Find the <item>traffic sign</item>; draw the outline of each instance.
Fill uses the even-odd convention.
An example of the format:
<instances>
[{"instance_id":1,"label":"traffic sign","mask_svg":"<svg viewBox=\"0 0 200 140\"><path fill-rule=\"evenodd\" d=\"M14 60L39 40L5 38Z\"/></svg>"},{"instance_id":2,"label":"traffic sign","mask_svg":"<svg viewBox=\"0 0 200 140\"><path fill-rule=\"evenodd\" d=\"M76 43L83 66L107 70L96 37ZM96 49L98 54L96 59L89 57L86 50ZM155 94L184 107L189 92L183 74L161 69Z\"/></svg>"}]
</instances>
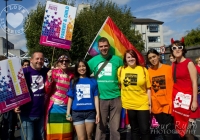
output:
<instances>
[{"instance_id":1,"label":"traffic sign","mask_svg":"<svg viewBox=\"0 0 200 140\"><path fill-rule=\"evenodd\" d=\"M165 52L165 46L161 46L160 49L160 53L164 54Z\"/></svg>"}]
</instances>

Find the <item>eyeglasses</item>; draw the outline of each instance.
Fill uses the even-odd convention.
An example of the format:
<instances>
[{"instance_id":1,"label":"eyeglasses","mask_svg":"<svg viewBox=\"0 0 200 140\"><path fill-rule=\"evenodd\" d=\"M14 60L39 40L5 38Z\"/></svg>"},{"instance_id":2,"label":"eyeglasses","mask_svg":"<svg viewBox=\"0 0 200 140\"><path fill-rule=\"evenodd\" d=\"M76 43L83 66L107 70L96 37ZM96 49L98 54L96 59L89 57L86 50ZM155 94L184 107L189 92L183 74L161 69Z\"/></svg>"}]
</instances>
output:
<instances>
[{"instance_id":1,"label":"eyeglasses","mask_svg":"<svg viewBox=\"0 0 200 140\"><path fill-rule=\"evenodd\" d=\"M64 63L62 62L68 63L71 61L69 60L59 60L60 63Z\"/></svg>"},{"instance_id":2,"label":"eyeglasses","mask_svg":"<svg viewBox=\"0 0 200 140\"><path fill-rule=\"evenodd\" d=\"M176 49L181 50L183 49L183 46L174 46L170 48L173 50L178 50Z\"/></svg>"}]
</instances>

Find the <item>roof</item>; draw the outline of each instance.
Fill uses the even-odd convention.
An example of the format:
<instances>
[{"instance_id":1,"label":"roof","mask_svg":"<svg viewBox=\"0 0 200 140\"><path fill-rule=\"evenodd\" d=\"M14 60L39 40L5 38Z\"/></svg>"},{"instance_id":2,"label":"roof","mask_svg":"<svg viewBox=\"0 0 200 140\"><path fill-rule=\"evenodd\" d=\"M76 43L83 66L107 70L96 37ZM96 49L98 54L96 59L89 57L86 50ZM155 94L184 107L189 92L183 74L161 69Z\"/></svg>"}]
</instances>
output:
<instances>
[{"instance_id":1,"label":"roof","mask_svg":"<svg viewBox=\"0 0 200 140\"><path fill-rule=\"evenodd\" d=\"M154 23L163 24L164 22L152 19L146 18L133 18L133 23L140 24L145 24Z\"/></svg>"}]
</instances>

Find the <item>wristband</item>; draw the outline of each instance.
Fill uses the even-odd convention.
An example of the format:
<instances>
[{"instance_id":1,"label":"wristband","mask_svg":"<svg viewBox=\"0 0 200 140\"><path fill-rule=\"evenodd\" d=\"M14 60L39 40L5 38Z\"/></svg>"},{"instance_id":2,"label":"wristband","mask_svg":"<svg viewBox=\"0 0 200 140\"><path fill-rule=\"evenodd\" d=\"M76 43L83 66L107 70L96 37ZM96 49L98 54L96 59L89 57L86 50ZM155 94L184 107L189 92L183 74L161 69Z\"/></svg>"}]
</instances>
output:
<instances>
[{"instance_id":1,"label":"wristband","mask_svg":"<svg viewBox=\"0 0 200 140\"><path fill-rule=\"evenodd\" d=\"M48 78L48 82L52 82L52 79Z\"/></svg>"},{"instance_id":2,"label":"wristband","mask_svg":"<svg viewBox=\"0 0 200 140\"><path fill-rule=\"evenodd\" d=\"M67 117L65 118L70 118L72 116L69 114L65 116Z\"/></svg>"}]
</instances>

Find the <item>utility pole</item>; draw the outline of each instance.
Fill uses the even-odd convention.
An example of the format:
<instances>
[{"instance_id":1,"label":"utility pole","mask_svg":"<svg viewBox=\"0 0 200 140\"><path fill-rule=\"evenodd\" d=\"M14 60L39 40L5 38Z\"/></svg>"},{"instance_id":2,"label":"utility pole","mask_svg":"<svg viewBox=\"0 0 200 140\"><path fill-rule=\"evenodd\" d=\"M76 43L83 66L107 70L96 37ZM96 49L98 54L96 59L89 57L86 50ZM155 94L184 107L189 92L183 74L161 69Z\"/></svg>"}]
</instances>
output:
<instances>
[{"instance_id":1,"label":"utility pole","mask_svg":"<svg viewBox=\"0 0 200 140\"><path fill-rule=\"evenodd\" d=\"M6 54L8 59L8 29L7 16L8 11L7 8L7 1L9 0L5 0L6 2Z\"/></svg>"},{"instance_id":2,"label":"utility pole","mask_svg":"<svg viewBox=\"0 0 200 140\"><path fill-rule=\"evenodd\" d=\"M6 1L6 54L8 58L8 27L7 16L8 12L7 5L8 0L4 0ZM14 0L17 1L23 1L21 0Z\"/></svg>"}]
</instances>

